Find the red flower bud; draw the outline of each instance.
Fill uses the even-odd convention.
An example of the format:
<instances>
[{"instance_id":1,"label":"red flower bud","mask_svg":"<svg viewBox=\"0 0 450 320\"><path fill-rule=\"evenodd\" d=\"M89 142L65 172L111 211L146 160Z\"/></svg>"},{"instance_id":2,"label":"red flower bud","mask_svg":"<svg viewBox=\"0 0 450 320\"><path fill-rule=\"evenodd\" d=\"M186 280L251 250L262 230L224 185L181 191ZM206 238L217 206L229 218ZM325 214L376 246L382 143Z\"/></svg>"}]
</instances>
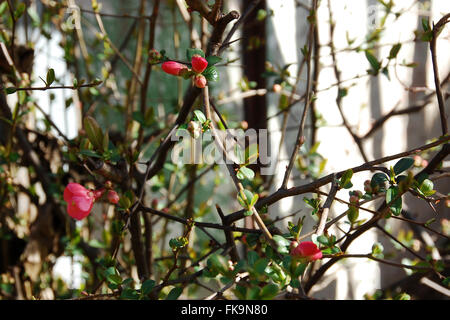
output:
<instances>
[{"instance_id":1,"label":"red flower bud","mask_svg":"<svg viewBox=\"0 0 450 320\"><path fill-rule=\"evenodd\" d=\"M305 241L303 242L302 242L297 246L295 248L291 249L291 255L296 258L304 259L308 261L314 261L322 258L322 253L318 247L313 242L309 241Z\"/></svg>"},{"instance_id":2,"label":"red flower bud","mask_svg":"<svg viewBox=\"0 0 450 320\"><path fill-rule=\"evenodd\" d=\"M161 67L162 67L163 71L169 74L177 76L184 70L188 70L187 66L177 62L173 61L167 61L163 63Z\"/></svg>"},{"instance_id":3,"label":"red flower bud","mask_svg":"<svg viewBox=\"0 0 450 320\"><path fill-rule=\"evenodd\" d=\"M353 204L357 204L359 201L359 200L358 196L354 195L352 195L351 197L350 195L349 202Z\"/></svg>"},{"instance_id":4,"label":"red flower bud","mask_svg":"<svg viewBox=\"0 0 450 320\"><path fill-rule=\"evenodd\" d=\"M73 218L77 220L81 220L90 214L89 213L92 209L95 198L94 192L89 190L85 188L81 185L77 183L69 183L66 187L63 194L64 199L67 203L67 210L69 215Z\"/></svg>"},{"instance_id":5,"label":"red flower bud","mask_svg":"<svg viewBox=\"0 0 450 320\"><path fill-rule=\"evenodd\" d=\"M206 86L207 82L206 78L202 75L196 75L194 78L194 83L196 87L200 88L204 88Z\"/></svg>"},{"instance_id":6,"label":"red flower bud","mask_svg":"<svg viewBox=\"0 0 450 320\"><path fill-rule=\"evenodd\" d=\"M155 49L151 49L149 52L148 57L150 63L155 63L159 62L162 58L162 56L160 52Z\"/></svg>"},{"instance_id":7,"label":"red flower bud","mask_svg":"<svg viewBox=\"0 0 450 320\"><path fill-rule=\"evenodd\" d=\"M95 201L96 200L97 200L104 194L105 190L105 188L101 188L101 189L93 191Z\"/></svg>"},{"instance_id":8,"label":"red flower bud","mask_svg":"<svg viewBox=\"0 0 450 320\"><path fill-rule=\"evenodd\" d=\"M208 65L208 64L207 60L199 55L195 54L197 55L193 55L191 61L193 71L197 73L201 73L205 70Z\"/></svg>"},{"instance_id":9,"label":"red flower bud","mask_svg":"<svg viewBox=\"0 0 450 320\"><path fill-rule=\"evenodd\" d=\"M281 92L282 88L283 87L279 84L274 84L272 88L273 91L277 93Z\"/></svg>"},{"instance_id":10,"label":"red flower bud","mask_svg":"<svg viewBox=\"0 0 450 320\"><path fill-rule=\"evenodd\" d=\"M110 203L116 204L118 203L120 198L119 197L119 196L116 191L112 190L111 189L108 193L108 199Z\"/></svg>"}]
</instances>

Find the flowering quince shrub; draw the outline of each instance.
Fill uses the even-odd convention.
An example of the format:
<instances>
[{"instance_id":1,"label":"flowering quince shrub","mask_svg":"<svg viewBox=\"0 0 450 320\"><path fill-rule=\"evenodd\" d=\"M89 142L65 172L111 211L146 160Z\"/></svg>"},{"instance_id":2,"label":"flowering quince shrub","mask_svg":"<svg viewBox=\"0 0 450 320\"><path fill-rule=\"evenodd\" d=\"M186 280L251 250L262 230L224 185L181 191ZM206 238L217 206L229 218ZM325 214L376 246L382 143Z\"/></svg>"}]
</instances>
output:
<instances>
[{"instance_id":1,"label":"flowering quince shrub","mask_svg":"<svg viewBox=\"0 0 450 320\"><path fill-rule=\"evenodd\" d=\"M267 33L263 27L272 17L262 2L243 1L245 15L230 9L228 1L130 1L138 12L124 14L113 1L104 9L101 2L91 0L92 8L77 11L83 19L65 14L72 1L25 2L17 0L0 3L0 88L0 299L293 299L312 299L331 268L345 260L372 260L382 268L395 268L409 288L390 286L365 294L367 299L423 299L421 278L426 277L443 291L450 285L447 255L450 223L443 213L449 206L447 157L450 151L445 105L449 78L434 72L446 57L435 46L450 19L449 13L437 21L422 20L422 27L415 32L416 42L426 43L433 56L431 71L436 85L420 106L391 111L370 123L371 130L364 136L357 133L343 111L353 87L342 76L334 42L333 11L327 2L312 0L297 8L305 14L305 42L298 65L307 71L296 76L278 58L266 60ZM392 79L398 68L413 68L416 63L398 60L403 44L383 44L380 34L392 31L384 23L406 13L394 7L394 1L381 1L384 17L360 44L349 38L349 48L339 48L366 59L355 81ZM392 117L402 117L427 107L426 112L439 120L441 135L414 147L379 159L368 155L363 144ZM337 104L326 107L340 113L349 138L341 144L356 144L364 162L354 168L344 163L333 164L346 169L330 172L316 133L327 123L320 111L322 95L332 95ZM262 122L266 128L269 118L279 118L283 134L278 146L285 145L290 160L287 166L276 164L276 172L264 174L262 142L234 144L231 151L225 148L224 137L238 140L229 128L249 132ZM203 141L194 148L215 146L227 164L175 161L170 156L181 143L211 135L215 141ZM46 76L38 73L34 42L35 34L43 38L58 37L65 68L59 71L51 58ZM70 256L84 271L79 286L73 287L54 274L57 258ZM330 90L321 90L319 73L333 61L336 95ZM348 248L368 232L377 231L378 241L369 244L370 250L355 253ZM286 214L276 209L280 200L295 197L295 214ZM65 121L52 117L38 101L48 100L52 108L65 111ZM226 73L238 64L244 73L237 83ZM267 114L265 98L276 97L276 115ZM287 121L295 121L296 139L287 138ZM323 43L313 35L329 29L331 42ZM325 22L317 17L319 6L331 14ZM245 111L222 105L242 101ZM62 130L63 122L77 128L75 133ZM388 54L374 54L374 49L389 46ZM21 43L17 33L26 33L27 44ZM281 174L282 183L275 186L274 174ZM234 32L241 27L244 36L237 39ZM193 159L197 155L183 150L183 156ZM367 174L364 183L354 177ZM76 117L66 115L69 109L76 112ZM388 137L391 143L400 137Z\"/></svg>"},{"instance_id":2,"label":"flowering quince shrub","mask_svg":"<svg viewBox=\"0 0 450 320\"><path fill-rule=\"evenodd\" d=\"M164 61L161 66L162 70L167 73L176 76L180 76L186 79L192 78L194 85L198 88L205 88L208 81L216 81L219 79L218 72L214 65L222 59L216 56L211 56L205 59L205 53L199 49L188 49L186 54L187 58L191 62L187 63L182 63L170 60ZM161 59L169 59L167 58L162 58L160 53ZM155 61L154 57L151 61Z\"/></svg>"}]
</instances>

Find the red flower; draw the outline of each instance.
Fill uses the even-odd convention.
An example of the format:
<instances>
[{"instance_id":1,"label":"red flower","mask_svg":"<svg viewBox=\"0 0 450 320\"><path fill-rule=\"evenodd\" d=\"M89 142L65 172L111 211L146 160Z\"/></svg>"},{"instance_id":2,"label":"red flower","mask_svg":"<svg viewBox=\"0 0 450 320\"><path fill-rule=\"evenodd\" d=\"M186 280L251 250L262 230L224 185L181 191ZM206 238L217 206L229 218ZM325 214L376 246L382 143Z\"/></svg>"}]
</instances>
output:
<instances>
[{"instance_id":1,"label":"red flower","mask_svg":"<svg viewBox=\"0 0 450 320\"><path fill-rule=\"evenodd\" d=\"M116 191L112 190L109 191L107 196L110 203L117 204L119 201L119 196Z\"/></svg>"},{"instance_id":2,"label":"red flower","mask_svg":"<svg viewBox=\"0 0 450 320\"><path fill-rule=\"evenodd\" d=\"M169 74L177 76L184 70L188 70L187 66L177 62L173 61L167 61L163 63L161 67L162 67L163 71Z\"/></svg>"},{"instance_id":3,"label":"red flower","mask_svg":"<svg viewBox=\"0 0 450 320\"><path fill-rule=\"evenodd\" d=\"M196 75L194 78L194 83L196 87L200 88L204 88L206 86L207 82L206 78L203 75L199 74L201 75Z\"/></svg>"},{"instance_id":4,"label":"red flower","mask_svg":"<svg viewBox=\"0 0 450 320\"><path fill-rule=\"evenodd\" d=\"M81 185L77 183L69 183L66 187L64 191L64 199L67 203L67 210L69 215L73 218L77 220L81 220L87 216L88 216L93 206L93 204L96 198L93 191L89 190L85 188Z\"/></svg>"},{"instance_id":5,"label":"red flower","mask_svg":"<svg viewBox=\"0 0 450 320\"><path fill-rule=\"evenodd\" d=\"M191 61L193 71L197 73L201 73L205 70L208 65L208 64L207 60L199 55L193 55Z\"/></svg>"},{"instance_id":6,"label":"red flower","mask_svg":"<svg viewBox=\"0 0 450 320\"><path fill-rule=\"evenodd\" d=\"M301 242L297 247L291 248L291 255L295 257L305 259L308 261L314 261L322 258L322 253L318 247L313 242L309 241L303 241L305 242Z\"/></svg>"}]
</instances>

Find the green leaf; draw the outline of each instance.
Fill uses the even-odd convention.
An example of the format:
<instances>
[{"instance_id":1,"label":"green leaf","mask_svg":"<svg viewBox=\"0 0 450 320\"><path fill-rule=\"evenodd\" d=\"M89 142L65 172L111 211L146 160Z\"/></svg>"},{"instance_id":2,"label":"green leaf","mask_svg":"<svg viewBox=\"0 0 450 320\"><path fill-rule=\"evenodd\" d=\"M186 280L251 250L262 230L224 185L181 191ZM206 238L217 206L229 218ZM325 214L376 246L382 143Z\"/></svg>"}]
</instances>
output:
<instances>
[{"instance_id":1,"label":"green leaf","mask_svg":"<svg viewBox=\"0 0 450 320\"><path fill-rule=\"evenodd\" d=\"M409 296L407 293L401 293L395 297L394 300L411 300L410 294Z\"/></svg>"},{"instance_id":2,"label":"green leaf","mask_svg":"<svg viewBox=\"0 0 450 320\"><path fill-rule=\"evenodd\" d=\"M178 298L181 294L183 290L181 287L174 287L169 293L166 298L166 300L174 300L178 299Z\"/></svg>"},{"instance_id":3,"label":"green leaf","mask_svg":"<svg viewBox=\"0 0 450 320\"><path fill-rule=\"evenodd\" d=\"M374 243L372 247L372 255L377 258L381 258L380 259L384 258L383 252L384 248L382 244L380 243Z\"/></svg>"},{"instance_id":4,"label":"green leaf","mask_svg":"<svg viewBox=\"0 0 450 320\"><path fill-rule=\"evenodd\" d=\"M275 284L271 283L266 285L261 289L260 295L260 299L265 300L270 300L274 298L278 293L279 291L279 287Z\"/></svg>"},{"instance_id":5,"label":"green leaf","mask_svg":"<svg viewBox=\"0 0 450 320\"><path fill-rule=\"evenodd\" d=\"M26 10L26 6L24 2L20 3L17 7L17 8L14 13L14 19L16 20L20 18L25 11Z\"/></svg>"},{"instance_id":6,"label":"green leaf","mask_svg":"<svg viewBox=\"0 0 450 320\"><path fill-rule=\"evenodd\" d=\"M260 258L262 259L258 259L253 266L254 271L258 274L263 274L265 270L269 263L269 259L265 258Z\"/></svg>"},{"instance_id":7,"label":"green leaf","mask_svg":"<svg viewBox=\"0 0 450 320\"><path fill-rule=\"evenodd\" d=\"M207 119L205 115L204 115L202 111L198 110L194 110L194 114L197 120L201 122L199 123L205 123Z\"/></svg>"},{"instance_id":8,"label":"green leaf","mask_svg":"<svg viewBox=\"0 0 450 320\"><path fill-rule=\"evenodd\" d=\"M433 190L434 185L432 181L428 179L425 179L421 184L419 188L419 190L426 196L430 196L434 194L437 191Z\"/></svg>"},{"instance_id":9,"label":"green leaf","mask_svg":"<svg viewBox=\"0 0 450 320\"><path fill-rule=\"evenodd\" d=\"M250 205L252 200L254 196L252 192L246 189L242 191L244 194L246 199L244 201L244 198L241 192L238 192L237 198L239 203L245 208L250 209Z\"/></svg>"},{"instance_id":10,"label":"green leaf","mask_svg":"<svg viewBox=\"0 0 450 320\"><path fill-rule=\"evenodd\" d=\"M101 158L101 155L96 152L92 150L86 149L81 149L79 153L86 156L98 158Z\"/></svg>"},{"instance_id":11,"label":"green leaf","mask_svg":"<svg viewBox=\"0 0 450 320\"><path fill-rule=\"evenodd\" d=\"M34 26L39 26L40 22L40 18L38 14L34 8L33 7L29 7L27 10L27 11L33 22Z\"/></svg>"},{"instance_id":12,"label":"green leaf","mask_svg":"<svg viewBox=\"0 0 450 320\"><path fill-rule=\"evenodd\" d=\"M16 92L17 90L17 88L15 87L9 87L4 90L6 90L6 94L12 94Z\"/></svg>"},{"instance_id":13,"label":"green leaf","mask_svg":"<svg viewBox=\"0 0 450 320\"><path fill-rule=\"evenodd\" d=\"M392 59L396 58L401 48L402 44L401 43L397 43L399 44L396 44L391 48L388 59Z\"/></svg>"},{"instance_id":14,"label":"green leaf","mask_svg":"<svg viewBox=\"0 0 450 320\"><path fill-rule=\"evenodd\" d=\"M277 245L277 251L282 254L289 254L289 249L290 241L280 235L274 235L273 238L274 241Z\"/></svg>"},{"instance_id":15,"label":"green leaf","mask_svg":"<svg viewBox=\"0 0 450 320\"><path fill-rule=\"evenodd\" d=\"M5 1L1 3L0 6L0 16L3 15L6 10L8 6L8 5L7 1Z\"/></svg>"},{"instance_id":16,"label":"green leaf","mask_svg":"<svg viewBox=\"0 0 450 320\"><path fill-rule=\"evenodd\" d=\"M303 274L307 266L307 263L300 263L295 269L292 274L293 278L297 278Z\"/></svg>"},{"instance_id":17,"label":"green leaf","mask_svg":"<svg viewBox=\"0 0 450 320\"><path fill-rule=\"evenodd\" d=\"M350 222L351 223L353 224L358 219L359 215L359 208L358 208L354 206L349 206L349 208L347 212L347 217Z\"/></svg>"},{"instance_id":18,"label":"green leaf","mask_svg":"<svg viewBox=\"0 0 450 320\"><path fill-rule=\"evenodd\" d=\"M247 210L244 212L244 216L251 216L253 213L253 211L251 210Z\"/></svg>"},{"instance_id":19,"label":"green leaf","mask_svg":"<svg viewBox=\"0 0 450 320\"><path fill-rule=\"evenodd\" d=\"M47 86L49 86L54 82L55 78L55 73L53 68L50 68L47 73L46 78L46 82Z\"/></svg>"},{"instance_id":20,"label":"green leaf","mask_svg":"<svg viewBox=\"0 0 450 320\"><path fill-rule=\"evenodd\" d=\"M90 116L86 116L83 122L85 131L87 136L89 140L96 149L102 152L103 152L103 134L101 129L95 119Z\"/></svg>"},{"instance_id":21,"label":"green leaf","mask_svg":"<svg viewBox=\"0 0 450 320\"><path fill-rule=\"evenodd\" d=\"M255 300L259 299L259 295L260 289L259 287L252 287L248 289L246 295L246 300Z\"/></svg>"},{"instance_id":22,"label":"green leaf","mask_svg":"<svg viewBox=\"0 0 450 320\"><path fill-rule=\"evenodd\" d=\"M322 244L326 246L330 245L329 244L329 241L327 237L323 235L322 235L318 237L317 236L317 241Z\"/></svg>"},{"instance_id":23,"label":"green leaf","mask_svg":"<svg viewBox=\"0 0 450 320\"><path fill-rule=\"evenodd\" d=\"M145 124L145 120L143 114L139 111L134 111L132 114L132 119L139 123L139 124L143 125Z\"/></svg>"},{"instance_id":24,"label":"green leaf","mask_svg":"<svg viewBox=\"0 0 450 320\"><path fill-rule=\"evenodd\" d=\"M89 241L88 245L94 248L96 248L105 249L106 247L107 246L103 243L102 243L96 239L92 239L94 240Z\"/></svg>"},{"instance_id":25,"label":"green leaf","mask_svg":"<svg viewBox=\"0 0 450 320\"><path fill-rule=\"evenodd\" d=\"M385 175L387 174L381 173L375 173L372 178L371 181L371 187L380 186L384 187L386 181L389 181L389 178Z\"/></svg>"},{"instance_id":26,"label":"green leaf","mask_svg":"<svg viewBox=\"0 0 450 320\"><path fill-rule=\"evenodd\" d=\"M377 59L370 51L366 50L365 53L365 55L370 64L375 75L378 74L379 71L381 67L381 64Z\"/></svg>"},{"instance_id":27,"label":"green leaf","mask_svg":"<svg viewBox=\"0 0 450 320\"><path fill-rule=\"evenodd\" d=\"M398 187L390 187L386 192L386 203L388 203L392 213L396 216L400 215L400 214L402 210L402 199L400 196L396 201L392 202L399 194L399 192Z\"/></svg>"},{"instance_id":28,"label":"green leaf","mask_svg":"<svg viewBox=\"0 0 450 320\"><path fill-rule=\"evenodd\" d=\"M212 66L216 64L222 60L222 58L218 56L208 56L207 58L206 56L207 63L208 61L208 66Z\"/></svg>"},{"instance_id":29,"label":"green leaf","mask_svg":"<svg viewBox=\"0 0 450 320\"><path fill-rule=\"evenodd\" d=\"M192 56L196 54L200 55L201 57L205 58L205 56L204 52L200 49L192 48L188 48L186 51L186 56L188 61L190 62L192 60Z\"/></svg>"},{"instance_id":30,"label":"green leaf","mask_svg":"<svg viewBox=\"0 0 450 320\"><path fill-rule=\"evenodd\" d=\"M249 251L247 254L247 258L248 264L249 265L251 266L255 264L255 263L259 258L259 256L257 252L253 251Z\"/></svg>"},{"instance_id":31,"label":"green leaf","mask_svg":"<svg viewBox=\"0 0 450 320\"><path fill-rule=\"evenodd\" d=\"M423 18L422 17L422 21L421 19L423 29L425 32L428 31L432 30L431 29L429 21L429 19Z\"/></svg>"},{"instance_id":32,"label":"green leaf","mask_svg":"<svg viewBox=\"0 0 450 320\"><path fill-rule=\"evenodd\" d=\"M351 180L351 179L353 175L353 170L351 169L347 169L349 170L345 171L341 178L339 182L339 186L342 188L343 188L347 189L352 187Z\"/></svg>"},{"instance_id":33,"label":"green leaf","mask_svg":"<svg viewBox=\"0 0 450 320\"><path fill-rule=\"evenodd\" d=\"M254 206L258 200L259 198L258 194L255 194L251 200L250 205L250 207Z\"/></svg>"},{"instance_id":34,"label":"green leaf","mask_svg":"<svg viewBox=\"0 0 450 320\"><path fill-rule=\"evenodd\" d=\"M125 288L122 292L120 298L124 299L135 300L139 298L139 296L135 289L129 288Z\"/></svg>"},{"instance_id":35,"label":"green leaf","mask_svg":"<svg viewBox=\"0 0 450 320\"><path fill-rule=\"evenodd\" d=\"M409 169L414 163L414 159L412 158L403 158L396 163L393 168L394 170L395 175L398 175L403 172Z\"/></svg>"},{"instance_id":36,"label":"green leaf","mask_svg":"<svg viewBox=\"0 0 450 320\"><path fill-rule=\"evenodd\" d=\"M141 290L143 295L147 295L151 292L155 285L155 281L150 279L144 281L141 287Z\"/></svg>"},{"instance_id":37,"label":"green leaf","mask_svg":"<svg viewBox=\"0 0 450 320\"><path fill-rule=\"evenodd\" d=\"M204 70L202 74L203 74L208 82L214 82L218 80L219 80L219 74L215 66L209 66Z\"/></svg>"},{"instance_id":38,"label":"green leaf","mask_svg":"<svg viewBox=\"0 0 450 320\"><path fill-rule=\"evenodd\" d=\"M243 177L248 179L251 180L253 179L255 175L254 171L249 168L245 167L241 167L238 172L239 174L240 172L243 176ZM242 178L241 180L243 180Z\"/></svg>"},{"instance_id":39,"label":"green leaf","mask_svg":"<svg viewBox=\"0 0 450 320\"><path fill-rule=\"evenodd\" d=\"M207 264L209 268L222 274L226 274L228 271L228 263L227 259L223 256L219 254L214 254L208 259Z\"/></svg>"}]
</instances>

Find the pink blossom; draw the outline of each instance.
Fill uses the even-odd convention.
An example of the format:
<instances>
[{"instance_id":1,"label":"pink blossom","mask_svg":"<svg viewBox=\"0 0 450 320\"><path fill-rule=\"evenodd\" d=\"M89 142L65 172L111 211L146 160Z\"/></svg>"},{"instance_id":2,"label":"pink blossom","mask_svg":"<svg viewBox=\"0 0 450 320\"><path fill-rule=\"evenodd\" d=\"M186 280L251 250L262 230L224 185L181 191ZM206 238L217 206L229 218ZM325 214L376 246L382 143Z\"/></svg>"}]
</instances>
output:
<instances>
[{"instance_id":1,"label":"pink blossom","mask_svg":"<svg viewBox=\"0 0 450 320\"><path fill-rule=\"evenodd\" d=\"M96 198L93 191L89 190L85 188L81 185L77 183L69 183L66 187L63 194L64 199L67 203L67 210L69 215L73 218L77 220L81 220L87 216L88 216L93 206L93 204Z\"/></svg>"},{"instance_id":2,"label":"pink blossom","mask_svg":"<svg viewBox=\"0 0 450 320\"><path fill-rule=\"evenodd\" d=\"M305 259L308 261L314 261L322 258L322 253L318 247L313 242L309 241L303 241L305 242L301 242L297 247L291 248L291 255L295 257Z\"/></svg>"},{"instance_id":3,"label":"pink blossom","mask_svg":"<svg viewBox=\"0 0 450 320\"><path fill-rule=\"evenodd\" d=\"M182 71L188 69L187 66L177 62L173 61L167 61L163 63L161 67L162 67L163 71L167 73L172 75L179 76Z\"/></svg>"},{"instance_id":4,"label":"pink blossom","mask_svg":"<svg viewBox=\"0 0 450 320\"><path fill-rule=\"evenodd\" d=\"M208 64L207 60L199 55L193 55L191 61L192 66L192 70L197 73L201 73L205 70L208 65Z\"/></svg>"}]
</instances>

